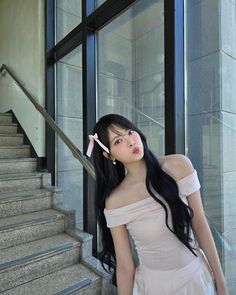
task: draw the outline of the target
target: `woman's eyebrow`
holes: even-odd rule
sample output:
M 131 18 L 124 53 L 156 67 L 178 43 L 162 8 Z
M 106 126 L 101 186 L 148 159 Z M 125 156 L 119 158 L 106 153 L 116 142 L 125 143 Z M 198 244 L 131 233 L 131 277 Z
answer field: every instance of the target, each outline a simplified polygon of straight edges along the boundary
M 111 141 L 111 143 L 118 137 L 125 135 L 125 131 L 123 134 L 121 133 L 115 136 Z
M 118 137 L 122 135 L 118 135 L 114 137 L 111 141 L 111 143 Z

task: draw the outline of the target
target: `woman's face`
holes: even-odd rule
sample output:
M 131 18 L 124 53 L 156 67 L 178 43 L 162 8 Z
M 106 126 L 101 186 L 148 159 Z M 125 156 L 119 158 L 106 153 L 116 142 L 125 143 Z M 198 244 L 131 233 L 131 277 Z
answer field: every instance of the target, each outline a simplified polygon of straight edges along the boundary
M 143 145 L 142 141 L 138 132 L 134 131 L 131 129 L 126 130 L 117 126 L 111 126 L 113 127 L 108 129 L 109 135 L 110 151 L 111 157 L 116 159 L 124 164 L 133 162 L 142 159 L 144 154 Z

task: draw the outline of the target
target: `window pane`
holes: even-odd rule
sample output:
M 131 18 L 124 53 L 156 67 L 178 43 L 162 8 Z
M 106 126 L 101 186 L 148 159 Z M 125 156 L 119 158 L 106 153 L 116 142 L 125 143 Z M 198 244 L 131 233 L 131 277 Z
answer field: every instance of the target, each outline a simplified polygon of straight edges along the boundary
M 235 274 L 236 264 L 236 200 L 235 196 L 236 186 L 236 102 L 235 98 L 236 86 L 236 42 L 236 20 L 235 16 L 236 6 L 235 1 L 190 1 L 186 0 L 186 47 L 187 93 L 186 97 L 187 107 L 187 151 L 198 171 L 202 185 L 201 191 L 204 205 L 218 249 L 231 295 L 236 294 L 236 278 Z
M 117 113 L 125 116 L 136 124 L 146 135 L 151 149 L 158 154 L 164 154 L 164 20 L 163 1 L 146 0 L 144 1 L 138 1 L 130 8 L 98 32 L 98 78 L 98 117 L 110 113 Z
M 57 83 L 56 88 L 57 92 L 56 99 L 56 120 L 62 130 L 78 148 L 82 151 L 83 146 L 82 135 L 83 116 L 82 109 L 82 48 L 80 46 L 58 62 L 56 66 Z M 71 152 L 61 139 L 57 138 L 57 150 L 56 157 L 57 167 L 56 172 L 57 180 L 57 184 L 63 191 L 62 204 L 59 205 L 64 208 L 76 210 L 76 227 L 82 229 L 83 227 L 83 171 L 82 166 L 78 160 L 74 158 Z
M 108 0 L 95 0 L 95 7 L 99 7 L 101 5 Z
M 81 0 L 57 0 L 55 1 L 56 17 L 56 32 L 55 36 L 56 40 L 55 39 L 56 43 L 60 41 L 63 38 L 73 29 L 81 22 L 82 9 L 81 6 Z

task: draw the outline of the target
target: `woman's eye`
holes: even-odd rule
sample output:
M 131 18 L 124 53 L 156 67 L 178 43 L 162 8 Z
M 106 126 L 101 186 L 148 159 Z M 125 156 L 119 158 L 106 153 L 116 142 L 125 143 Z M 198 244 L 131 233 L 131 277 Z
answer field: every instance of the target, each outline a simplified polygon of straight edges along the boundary
M 116 145 L 120 143 L 121 143 L 121 141 L 123 140 L 120 139 L 116 140 L 114 144 Z
M 131 135 L 134 131 L 133 130 L 129 130 L 128 134 Z

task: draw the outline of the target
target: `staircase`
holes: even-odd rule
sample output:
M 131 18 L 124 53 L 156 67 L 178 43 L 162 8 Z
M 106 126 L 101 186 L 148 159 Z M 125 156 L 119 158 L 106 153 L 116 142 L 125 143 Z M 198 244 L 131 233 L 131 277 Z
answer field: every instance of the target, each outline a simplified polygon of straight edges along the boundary
M 37 160 L 30 157 L 30 147 L 23 144 L 23 135 L 17 133 L 17 124 L 12 123 L 12 114 L 0 114 L 0 294 L 9 295 L 55 295 L 78 294 L 84 295 L 97 294 L 110 294 L 110 276 L 102 270 L 98 261 L 92 255 L 92 236 L 74 228 L 75 220 L 74 211 L 67 211 L 56 208 L 55 201 L 62 193 L 59 189 L 51 186 L 50 173 L 36 172 Z

